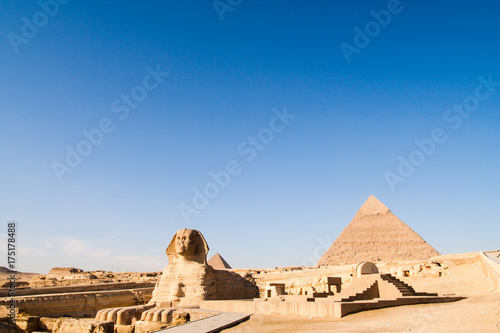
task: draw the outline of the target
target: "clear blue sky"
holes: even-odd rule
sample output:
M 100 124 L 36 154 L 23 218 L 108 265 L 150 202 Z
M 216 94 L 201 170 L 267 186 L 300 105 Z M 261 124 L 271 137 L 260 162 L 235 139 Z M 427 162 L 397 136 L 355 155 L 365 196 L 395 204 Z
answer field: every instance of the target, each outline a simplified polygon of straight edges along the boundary
M 1 247 L 6 249 L 8 221 L 17 221 L 17 270 L 46 273 L 54 265 L 120 271 L 158 271 L 166 266 L 165 248 L 176 230 L 186 227 L 202 231 L 214 255 L 217 251 L 235 268 L 299 265 L 318 259 L 348 223 L 371 193 L 442 254 L 498 249 L 500 180 L 499 130 L 500 116 L 500 31 L 498 2 L 416 1 L 252 1 L 220 0 L 215 8 L 212 1 L 40 1 L 5 1 L 0 2 L 0 231 Z M 215 184 L 209 174 L 226 170 L 229 163 L 232 174 Z M 208 193 L 213 198 L 199 199 L 193 189 Z M 427 143 L 424 153 L 414 140 Z M 453 109 L 465 102 L 469 111 Z M 93 145 L 82 132 L 93 133 Z M 0 265 L 7 265 L 6 253 L 1 257 Z M 436 128 L 441 135 L 433 139 Z

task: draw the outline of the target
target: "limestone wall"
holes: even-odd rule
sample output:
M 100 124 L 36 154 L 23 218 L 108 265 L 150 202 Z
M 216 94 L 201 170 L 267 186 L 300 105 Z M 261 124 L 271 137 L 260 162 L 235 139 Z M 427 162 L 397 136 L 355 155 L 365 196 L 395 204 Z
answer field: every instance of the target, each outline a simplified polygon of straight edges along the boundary
M 285 283 L 285 290 L 288 295 L 299 295 L 302 290 L 313 287 L 316 292 L 327 292 L 327 277 L 342 277 L 342 288 L 352 283 L 356 265 L 347 265 L 345 266 L 325 266 L 318 268 L 304 268 L 300 270 L 287 270 L 283 269 L 254 271 L 252 275 L 262 295 L 266 287 L 271 283 Z
M 107 291 L 53 294 L 47 295 L 23 296 L 16 297 L 16 308 L 17 308 L 31 315 L 53 317 L 65 316 L 78 317 L 94 317 L 98 310 L 106 308 L 135 305 L 147 303 L 150 300 L 153 288 L 140 288 L 142 289 L 111 291 Z M 9 310 L 10 298 L 0 298 L 0 316 L 7 315 Z
M 228 299 L 246 299 L 259 297 L 259 289 L 255 285 L 253 280 L 250 276 L 246 279 L 242 277 L 236 273 L 228 271 L 222 270 L 215 270 L 216 282 L 215 299 L 223 300 Z
M 90 319 L 79 319 L 81 320 L 70 318 L 45 318 L 43 317 L 39 319 L 39 328 L 44 330 L 48 330 L 53 333 L 114 333 L 114 324 L 111 322 L 98 322 L 94 320 Z
M 329 301 L 323 302 L 285 301 L 259 300 L 253 301 L 249 300 L 227 301 L 205 301 L 201 304 L 201 308 L 219 311 L 239 312 L 269 315 L 279 315 L 299 317 L 332 318 L 340 318 L 348 314 L 368 310 L 378 309 L 387 307 L 426 303 L 436 303 L 451 302 L 461 300 L 461 297 L 403 297 L 403 298 L 384 300 L 361 302 L 337 302 Z
M 494 262 L 483 253 L 481 252 L 478 256 L 479 262 L 480 262 L 483 274 L 491 283 L 493 287 L 496 291 L 500 291 L 500 265 Z
M 329 318 L 340 318 L 340 304 L 332 302 L 328 303 L 304 302 L 299 302 L 289 301 L 285 302 L 279 301 L 241 301 L 206 301 L 201 304 L 201 308 L 206 309 L 222 311 L 263 314 L 268 315 L 282 315 L 291 316 Z
M 16 288 L 16 296 L 38 295 L 45 294 L 71 293 L 74 292 L 100 291 L 117 290 L 124 290 L 133 289 L 154 287 L 156 282 L 121 282 L 119 283 L 110 283 L 88 284 L 78 284 L 66 286 L 45 287 L 35 288 Z M 7 297 L 10 289 L 0 289 L 0 297 Z

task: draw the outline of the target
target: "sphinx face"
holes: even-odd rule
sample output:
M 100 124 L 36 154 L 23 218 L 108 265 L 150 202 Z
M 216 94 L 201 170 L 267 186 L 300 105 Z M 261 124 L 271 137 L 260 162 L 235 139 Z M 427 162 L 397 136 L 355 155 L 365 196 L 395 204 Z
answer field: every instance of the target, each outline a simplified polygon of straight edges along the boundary
M 194 255 L 196 252 L 197 243 L 196 245 L 197 237 L 196 231 L 187 229 L 182 229 L 177 232 L 176 236 L 175 245 L 177 253 L 184 256 L 187 255 Z

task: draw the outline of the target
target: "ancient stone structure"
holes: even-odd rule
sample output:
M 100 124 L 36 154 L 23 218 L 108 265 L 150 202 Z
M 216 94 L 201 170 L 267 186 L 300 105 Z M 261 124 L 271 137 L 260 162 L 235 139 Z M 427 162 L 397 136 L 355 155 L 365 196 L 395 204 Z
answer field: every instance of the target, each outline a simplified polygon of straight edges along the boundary
M 251 298 L 258 295 L 256 286 L 250 281 L 245 279 L 233 272 L 217 270 L 207 264 L 206 257 L 209 250 L 207 242 L 198 230 L 183 229 L 176 232 L 166 251 L 170 263 L 164 270 L 159 283 L 153 292 L 153 297 L 150 303 L 154 303 L 160 307 L 199 304 L 202 300 L 211 299 L 238 299 Z
M 99 278 L 90 272 L 85 272 L 81 269 L 74 268 L 70 267 L 57 267 L 51 269 L 47 275 L 38 275 L 34 276 L 30 283 L 30 287 L 32 288 L 49 286 L 68 285 L 81 284 L 85 283 L 89 284 L 93 282 Z
M 400 220 L 383 204 L 373 196 L 370 196 L 362 206 L 352 220 L 318 262 L 318 265 L 345 265 L 368 260 L 373 262 L 384 261 L 411 260 L 425 260 L 440 254 L 408 226 Z
M 266 287 L 264 294 L 264 297 L 270 298 L 272 297 L 276 297 L 284 295 L 286 295 L 285 288 L 285 284 L 283 283 L 271 283 L 270 285 Z
M 164 270 L 159 283 L 153 292 L 153 297 L 150 303 L 155 303 L 160 307 L 167 307 L 173 304 L 178 305 L 183 305 L 198 304 L 201 300 L 208 299 L 215 299 L 215 274 L 213 269 L 207 265 L 206 256 L 209 250 L 208 244 L 200 232 L 189 229 L 182 229 L 175 234 L 167 248 L 166 252 L 169 262 L 168 266 Z
M 173 237 L 166 250 L 169 264 L 163 271 L 160 281 L 154 289 L 151 301 L 147 305 L 106 309 L 99 311 L 96 316 L 96 320 L 111 321 L 118 325 L 129 325 L 145 321 L 159 323 L 158 327 L 170 322 L 177 306 L 195 306 L 206 300 L 221 300 L 254 298 L 259 296 L 258 288 L 251 279 L 246 279 L 236 273 L 224 270 L 216 270 L 207 264 L 206 256 L 209 250 L 207 242 L 199 231 L 190 229 L 181 229 Z
M 370 262 L 360 262 L 356 267 L 356 277 L 361 277 L 361 275 L 372 274 L 380 273 L 376 265 Z
M 62 275 L 79 274 L 84 273 L 84 270 L 72 267 L 55 267 L 51 269 L 48 274 L 51 275 Z
M 99 310 L 112 307 L 117 307 L 132 306 L 141 304 L 151 298 L 152 288 L 138 288 L 140 289 L 122 290 L 98 291 L 59 293 L 21 296 L 16 296 L 16 309 L 32 315 L 56 317 L 64 316 L 83 317 L 93 317 Z M 10 299 L 6 298 L 0 298 L 0 318 L 2 314 L 8 314 Z
M 226 269 L 230 269 L 232 268 L 222 256 L 218 253 L 217 253 L 208 261 L 208 265 L 212 266 L 215 269 L 219 270 Z
M 161 273 L 162 272 L 134 273 L 124 272 L 116 273 L 108 271 L 104 271 L 100 270 L 96 271 L 83 271 L 82 269 L 65 267 L 56 267 L 51 269 L 49 273 L 45 275 L 41 274 L 35 274 L 29 283 L 29 287 L 32 288 L 66 286 L 78 286 L 84 284 L 101 284 L 105 283 L 138 282 L 156 282 Z
M 440 296 L 436 293 L 416 292 L 414 288 L 402 280 L 388 273 L 380 273 L 376 265 L 368 262 L 357 264 L 356 271 L 357 276 L 347 288 L 341 290 L 342 281 L 341 277 L 327 277 L 328 292 L 317 292 L 312 288 L 303 288 L 304 292 L 299 295 L 286 295 L 286 283 L 270 283 L 266 288 L 262 298 L 251 301 L 204 301 L 201 306 L 205 309 L 224 311 L 232 311 L 254 313 L 269 315 L 281 315 L 307 317 L 340 318 L 350 313 L 393 306 L 427 303 L 437 303 L 457 301 L 464 298 L 457 296 Z
M 107 322 L 100 322 L 92 320 L 86 319 L 85 320 L 70 318 L 51 318 L 43 317 L 39 319 L 38 327 L 45 332 L 60 333 L 72 332 L 105 333 L 110 333 L 114 331 L 113 323 Z

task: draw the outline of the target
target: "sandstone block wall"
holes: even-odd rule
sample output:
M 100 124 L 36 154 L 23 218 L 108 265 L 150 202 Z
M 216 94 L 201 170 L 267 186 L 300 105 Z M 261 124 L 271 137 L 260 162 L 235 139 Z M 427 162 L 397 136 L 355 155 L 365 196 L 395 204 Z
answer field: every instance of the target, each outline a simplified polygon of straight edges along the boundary
M 232 299 L 246 299 L 259 297 L 259 288 L 251 281 L 243 278 L 239 275 L 233 272 L 222 270 L 215 270 L 216 280 L 217 281 L 215 293 L 215 299 L 223 300 Z
M 98 310 L 111 307 L 128 306 L 146 303 L 151 297 L 153 288 L 143 288 L 143 289 L 112 291 L 95 292 L 73 293 L 31 296 L 21 296 L 16 298 L 16 307 L 31 315 L 54 317 L 64 316 L 79 317 L 94 317 Z M 10 299 L 4 298 L 0 300 L 0 315 L 8 315 Z
M 86 319 L 60 318 L 46 318 L 42 317 L 39 321 L 39 328 L 42 330 L 48 330 L 54 333 L 114 333 L 114 324 L 110 322 L 99 322 L 92 319 Z
M 298 295 L 302 289 L 303 290 L 312 288 L 317 292 L 328 292 L 328 277 L 341 277 L 342 281 L 342 289 L 353 281 L 356 265 L 347 265 L 343 266 L 328 266 L 317 268 L 304 268 L 301 270 L 297 270 L 283 271 L 278 269 L 265 271 L 255 272 L 252 275 L 259 289 L 261 296 L 267 286 L 272 283 L 285 283 L 285 290 L 288 295 Z
M 64 293 L 83 292 L 118 290 L 124 290 L 144 288 L 152 288 L 155 286 L 155 282 L 121 282 L 119 283 L 110 283 L 88 284 L 77 284 L 66 286 L 43 287 L 37 288 L 24 288 L 16 289 L 16 296 L 41 295 Z M 0 289 L 0 297 L 7 297 L 10 289 Z

